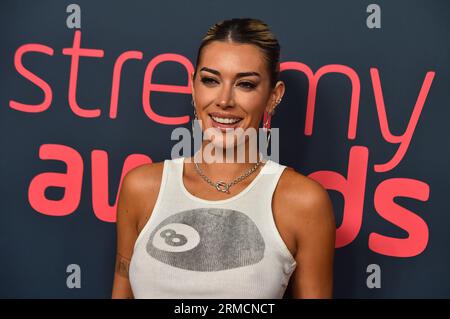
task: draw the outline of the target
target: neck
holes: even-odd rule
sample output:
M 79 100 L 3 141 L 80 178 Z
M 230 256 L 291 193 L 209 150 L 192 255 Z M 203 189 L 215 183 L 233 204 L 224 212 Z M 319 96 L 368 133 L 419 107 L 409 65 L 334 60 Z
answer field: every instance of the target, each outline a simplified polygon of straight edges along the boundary
M 253 148 L 248 145 L 248 143 L 245 143 L 245 147 L 242 147 L 246 152 L 237 153 L 237 148 L 235 145 L 234 150 L 229 149 L 217 148 L 212 147 L 208 140 L 202 143 L 201 149 L 194 154 L 195 155 L 188 160 L 191 162 L 195 161 L 199 166 L 205 175 L 207 175 L 212 181 L 223 180 L 228 181 L 237 177 L 246 172 L 250 169 L 255 166 L 258 161 L 263 161 L 257 148 Z M 262 162 L 253 174 L 257 173 L 264 164 L 264 162 Z

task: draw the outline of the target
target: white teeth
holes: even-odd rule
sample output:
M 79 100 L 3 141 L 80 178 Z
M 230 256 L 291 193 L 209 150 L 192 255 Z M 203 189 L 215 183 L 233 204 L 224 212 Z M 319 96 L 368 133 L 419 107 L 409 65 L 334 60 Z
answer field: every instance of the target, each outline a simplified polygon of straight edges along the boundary
M 233 124 L 240 121 L 240 119 L 237 119 L 223 118 L 211 116 L 214 120 L 215 121 L 219 123 L 226 124 Z

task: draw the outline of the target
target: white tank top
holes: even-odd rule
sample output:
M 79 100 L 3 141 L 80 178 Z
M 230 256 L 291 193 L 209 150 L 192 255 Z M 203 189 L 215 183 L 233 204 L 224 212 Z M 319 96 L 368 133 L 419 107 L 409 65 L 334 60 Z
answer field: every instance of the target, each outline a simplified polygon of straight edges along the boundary
M 215 298 L 219 299 L 238 298 L 242 299 L 253 298 L 281 299 L 297 263 L 285 244 L 277 229 L 273 218 L 271 204 L 272 196 L 281 174 L 286 167 L 274 161 L 267 159 L 258 174 L 244 190 L 230 198 L 222 200 L 207 200 L 195 196 L 186 189 L 183 182 L 184 157 L 165 161 L 160 189 L 152 214 L 137 238 L 130 264 L 129 273 L 130 284 L 135 298 L 163 298 L 172 299 L 193 298 L 202 299 Z M 205 186 L 215 190 L 205 182 Z

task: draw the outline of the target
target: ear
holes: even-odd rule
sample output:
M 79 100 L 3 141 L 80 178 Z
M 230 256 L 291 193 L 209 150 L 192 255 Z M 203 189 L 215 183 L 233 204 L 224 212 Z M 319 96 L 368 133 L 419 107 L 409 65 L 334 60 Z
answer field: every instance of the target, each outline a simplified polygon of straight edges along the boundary
M 271 112 L 274 107 L 276 99 L 276 91 L 274 88 L 270 94 L 269 99 L 267 103 L 265 108 L 265 112 L 269 113 L 270 112 Z
M 265 111 L 268 112 L 273 112 L 277 106 L 278 106 L 276 101 L 280 100 L 283 96 L 285 91 L 285 85 L 283 81 L 278 81 L 275 87 L 272 91 L 270 95 L 269 101 L 266 107 Z

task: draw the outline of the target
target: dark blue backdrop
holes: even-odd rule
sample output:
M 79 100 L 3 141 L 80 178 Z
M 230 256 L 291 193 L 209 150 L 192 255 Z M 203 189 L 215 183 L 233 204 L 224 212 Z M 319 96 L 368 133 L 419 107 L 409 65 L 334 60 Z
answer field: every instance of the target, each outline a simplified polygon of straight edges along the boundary
M 200 40 L 210 26 L 221 20 L 236 17 L 253 17 L 266 21 L 278 38 L 282 48 L 281 62 L 302 62 L 315 72 L 325 65 L 338 64 L 352 68 L 360 79 L 361 91 L 355 140 L 347 137 L 352 87 L 348 78 L 339 74 L 326 74 L 318 84 L 312 135 L 304 134 L 309 81 L 305 75 L 295 70 L 283 71 L 281 77 L 286 84 L 286 93 L 271 126 L 280 128 L 280 163 L 294 167 L 305 175 L 322 170 L 329 170 L 347 176 L 351 147 L 361 146 L 369 150 L 361 228 L 351 243 L 336 249 L 334 297 L 367 298 L 450 297 L 450 263 L 448 199 L 450 171 L 449 162 L 449 59 L 450 1 L 375 1 L 381 7 L 381 29 L 369 29 L 366 24 L 368 1 L 78 1 L 81 8 L 81 47 L 104 50 L 104 58 L 80 58 L 76 95 L 79 105 L 86 109 L 101 109 L 100 117 L 84 118 L 74 113 L 69 105 L 68 91 L 71 58 L 61 50 L 72 47 L 75 30 L 66 27 L 68 1 L 3 1 L 0 5 L 0 175 L 1 180 L 0 221 L 0 297 L 109 298 L 111 293 L 115 248 L 115 223 L 101 220 L 98 216 L 112 216 L 125 159 L 132 154 L 141 154 L 158 162 L 170 157 L 172 128 L 191 124 L 165 125 L 154 121 L 144 113 L 142 100 L 143 80 L 147 65 L 157 55 L 171 53 L 183 56 L 194 64 Z M 399 257 L 378 253 L 369 248 L 369 236 L 372 232 L 396 238 L 407 238 L 409 233 L 380 215 L 374 204 L 375 191 L 382 182 L 392 178 L 410 178 L 425 183 L 429 189 L 427 201 L 398 197 L 395 203 L 406 208 L 425 223 L 428 233 L 424 250 L 415 256 Z M 30 188 L 34 177 L 47 172 L 65 173 L 68 169 L 64 161 L 40 159 L 39 150 L 45 144 L 63 145 L 72 149 L 72 158 L 79 169 L 80 199 L 72 198 L 73 212 L 58 216 Z M 405 155 L 395 167 L 385 172 L 376 172 L 373 165 L 387 163 L 397 151 L 399 145 L 387 142 L 382 133 L 369 68 L 376 68 L 379 73 L 389 127 L 393 135 L 402 135 L 408 124 L 427 72 L 433 72 L 434 77 Z M 21 111 L 11 107 L 11 100 L 27 104 L 38 104 L 44 101 L 44 91 L 17 72 L 13 59 L 19 47 L 30 42 L 53 48 L 53 54 L 27 53 L 22 58 L 23 66 L 47 82 L 53 93 L 50 106 L 41 112 Z M 154 111 L 165 116 L 192 116 L 189 94 L 155 92 L 150 96 Z M 92 164 L 95 150 L 107 153 L 107 189 L 108 202 L 94 208 L 92 171 L 100 168 Z M 113 68 L 117 58 L 127 50 L 142 51 L 142 59 L 129 60 L 124 65 L 121 77 L 117 118 L 109 117 Z M 187 86 L 187 70 L 179 63 L 168 62 L 157 66 L 152 82 Z M 81 288 L 67 288 L 67 265 L 78 264 L 81 270 Z M 382 287 L 370 289 L 366 283 L 370 263 L 380 265 Z M 344 197 L 338 192 L 330 189 L 338 227 L 344 219 Z M 45 190 L 45 198 L 57 201 L 76 193 L 60 187 L 51 187 Z M 42 203 L 42 212 L 33 203 Z M 394 217 L 399 211 L 389 211 Z

